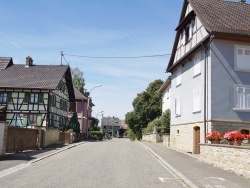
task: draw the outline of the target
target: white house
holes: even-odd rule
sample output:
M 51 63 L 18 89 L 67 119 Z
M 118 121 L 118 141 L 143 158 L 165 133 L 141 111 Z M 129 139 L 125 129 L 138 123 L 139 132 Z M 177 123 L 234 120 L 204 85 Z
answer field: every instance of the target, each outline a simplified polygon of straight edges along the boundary
M 199 153 L 199 142 L 204 143 L 206 133 L 215 130 L 223 133 L 230 130 L 238 130 L 247 133 L 250 129 L 250 26 L 250 5 L 242 0 L 238 2 L 219 0 L 184 0 L 179 21 L 176 28 L 176 35 L 171 56 L 168 64 L 167 71 L 172 73 L 171 88 L 171 141 L 170 145 L 188 152 Z

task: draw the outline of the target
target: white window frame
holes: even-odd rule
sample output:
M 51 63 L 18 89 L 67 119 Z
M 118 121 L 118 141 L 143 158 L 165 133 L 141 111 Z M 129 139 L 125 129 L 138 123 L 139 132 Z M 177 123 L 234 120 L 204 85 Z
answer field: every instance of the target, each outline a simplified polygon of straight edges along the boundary
M 235 106 L 234 110 L 243 111 L 250 111 L 250 85 L 235 85 L 234 94 L 235 92 Z
M 179 66 L 176 71 L 176 87 L 181 85 L 182 81 L 182 68 L 183 67 Z
M 201 90 L 200 88 L 196 88 L 194 89 L 193 90 L 193 113 L 197 113 L 201 112 Z
M 193 74 L 193 78 L 194 78 L 200 75 L 201 73 L 201 53 L 200 52 L 196 54 L 193 59 L 193 63 L 194 63 L 193 67 L 194 73 Z
M 180 97 L 176 97 L 175 100 L 175 115 L 176 117 L 181 116 L 181 97 L 179 96 Z
M 250 46 L 235 45 L 235 70 L 240 71 L 245 71 L 250 72 Z M 238 55 L 239 49 L 240 51 L 241 49 L 243 54 L 241 55 L 242 56 Z

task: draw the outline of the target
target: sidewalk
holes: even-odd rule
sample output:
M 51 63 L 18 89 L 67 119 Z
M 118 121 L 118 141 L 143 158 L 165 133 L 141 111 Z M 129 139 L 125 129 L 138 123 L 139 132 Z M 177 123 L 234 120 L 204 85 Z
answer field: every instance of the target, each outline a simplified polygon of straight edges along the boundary
M 29 150 L 21 152 L 13 153 L 8 153 L 5 155 L 0 157 L 0 171 L 2 171 L 24 163 L 34 163 L 41 160 L 61 152 L 66 150 L 77 146 L 83 144 L 87 142 L 85 141 L 84 141 L 76 143 L 70 144 L 63 145 L 65 144 L 60 144 L 52 145 L 42 149 L 38 150 Z
M 199 160 L 199 155 L 195 155 L 175 150 L 166 147 L 162 145 L 157 144 L 148 142 L 141 142 L 145 145 L 152 150 L 152 154 L 163 163 L 171 169 L 171 167 L 178 176 L 190 182 L 193 186 L 190 187 L 211 187 L 240 188 L 249 188 L 250 180 L 242 177 L 238 175 L 212 166 L 212 165 L 204 163 Z

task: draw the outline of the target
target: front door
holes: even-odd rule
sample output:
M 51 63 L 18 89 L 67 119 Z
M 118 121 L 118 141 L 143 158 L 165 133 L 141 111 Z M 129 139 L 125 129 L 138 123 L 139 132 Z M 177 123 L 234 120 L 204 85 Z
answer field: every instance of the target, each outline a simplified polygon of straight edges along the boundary
M 193 153 L 196 154 L 200 154 L 200 144 L 199 146 L 200 140 L 200 127 L 194 127 L 194 142 Z

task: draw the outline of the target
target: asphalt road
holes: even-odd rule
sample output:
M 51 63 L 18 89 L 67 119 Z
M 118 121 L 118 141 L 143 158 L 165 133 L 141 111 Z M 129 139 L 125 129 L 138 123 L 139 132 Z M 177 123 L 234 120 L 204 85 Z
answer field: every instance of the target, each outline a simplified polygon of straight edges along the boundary
M 167 172 L 147 150 L 138 142 L 131 142 L 126 139 L 113 139 L 113 140 L 102 142 L 92 142 L 86 143 L 57 154 L 32 164 L 26 164 L 20 166 L 21 170 L 14 171 L 10 174 L 0 178 L 0 188 L 15 187 L 31 188 L 38 187 L 85 187 L 115 188 L 124 187 L 134 188 L 160 187 L 183 187 L 179 181 L 173 179 L 171 173 Z M 169 178 L 170 181 L 167 182 L 160 178 Z
M 126 139 L 114 139 L 109 141 L 99 142 L 93 142 L 85 143 L 43 159 L 35 162 L 25 162 L 13 168 L 7 176 L 0 172 L 0 188 L 16 187 L 19 188 L 54 187 L 52 188 L 61 187 L 81 187 L 120 188 L 118 187 L 127 188 L 156 188 L 160 187 L 178 188 L 182 187 L 229 188 L 233 187 L 238 188 L 250 187 L 250 180 L 241 177 L 227 172 L 203 163 L 197 159 L 181 153 L 166 148 L 157 144 L 149 143 L 131 142 Z

